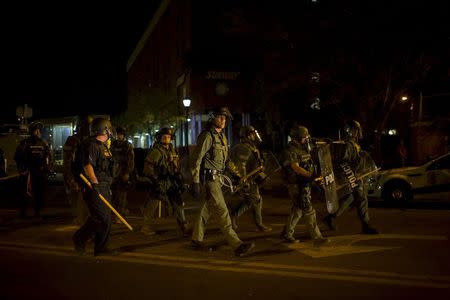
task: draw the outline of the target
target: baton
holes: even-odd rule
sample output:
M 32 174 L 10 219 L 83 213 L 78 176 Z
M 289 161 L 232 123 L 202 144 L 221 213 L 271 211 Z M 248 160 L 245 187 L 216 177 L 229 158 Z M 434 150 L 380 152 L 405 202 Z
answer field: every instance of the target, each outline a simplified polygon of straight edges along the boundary
M 121 221 L 124 224 L 131 230 L 129 231 L 133 231 L 133 229 L 130 224 L 126 221 L 106 199 L 99 193 L 98 194 L 99 198 L 108 206 Z M 81 179 L 92 189 L 92 185 L 86 177 L 82 174 L 80 174 Z
M 258 173 L 261 171 L 262 171 L 263 167 L 261 166 L 258 167 L 246 175 L 247 176 L 242 177 L 241 181 L 242 183 L 236 186 L 232 192 L 233 193 L 234 193 L 243 188 L 246 184 L 246 182 L 249 178 Z

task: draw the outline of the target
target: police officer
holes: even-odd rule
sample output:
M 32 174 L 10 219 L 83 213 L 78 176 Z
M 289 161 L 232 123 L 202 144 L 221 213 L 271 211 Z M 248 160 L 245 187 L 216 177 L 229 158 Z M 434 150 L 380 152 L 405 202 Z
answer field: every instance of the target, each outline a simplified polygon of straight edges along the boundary
M 378 234 L 377 230 L 369 225 L 368 200 L 367 191 L 362 179 L 358 179 L 351 192 L 347 194 L 341 199 L 339 201 L 339 207 L 338 211 L 325 217 L 324 221 L 330 229 L 335 230 L 336 228 L 336 218 L 341 215 L 354 203 L 356 204 L 358 213 L 362 227 L 362 232 L 366 234 Z M 345 125 L 344 130 L 345 137 L 343 151 L 339 156 L 340 164 L 346 164 L 353 170 L 355 171 L 362 158 L 362 153 L 359 141 L 363 136 L 362 128 L 359 122 L 353 119 L 351 122 Z
M 258 148 L 262 140 L 257 130 L 253 126 L 247 125 L 249 126 L 242 126 L 240 130 L 240 143 L 236 144 L 231 150 L 230 158 L 237 167 L 239 172 L 244 176 L 258 168 L 262 168 L 264 164 L 261 154 Z M 263 224 L 262 219 L 262 198 L 259 191 L 258 182 L 260 182 L 266 177 L 264 173 L 260 172 L 254 177 L 249 179 L 246 186 L 240 194 L 243 200 L 230 212 L 232 221 L 233 229 L 237 231 L 237 218 L 246 211 L 251 208 L 253 212 L 253 217 L 258 231 L 267 232 L 271 232 L 271 228 Z
M 184 211 L 182 195 L 184 188 L 183 179 L 181 173 L 179 154 L 173 146 L 172 141 L 174 133 L 172 128 L 168 127 L 164 127 L 159 130 L 155 137 L 156 141 L 152 148 L 147 155 L 145 159 L 143 172 L 146 177 L 150 179 L 151 187 L 151 192 L 143 208 L 144 224 L 141 230 L 144 234 L 151 235 L 155 233 L 152 227 L 152 221 L 159 203 L 157 200 L 166 202 L 171 206 L 175 214 L 180 234 L 183 236 L 187 234 L 187 224 Z
M 91 138 L 82 146 L 82 160 L 84 172 L 86 176 L 92 184 L 92 189 L 86 189 L 85 199 L 89 210 L 89 216 L 85 224 L 74 234 L 73 239 L 75 249 L 79 255 L 84 254 L 87 241 L 92 237 L 94 242 L 94 255 L 117 254 L 116 251 L 111 250 L 107 247 L 110 235 L 111 227 L 111 210 L 99 199 L 99 194 L 109 201 L 111 201 L 111 193 L 110 188 L 113 176 L 113 169 L 114 163 L 112 159 L 112 155 L 106 143 L 112 134 L 112 127 L 109 120 L 102 117 L 98 117 L 93 120 L 90 127 Z
M 127 191 L 131 186 L 130 176 L 134 169 L 134 152 L 132 144 L 127 141 L 125 137 L 126 132 L 124 128 L 118 127 L 117 126 L 116 131 L 117 138 L 111 142 L 111 150 L 114 160 L 118 165 L 118 172 L 113 181 L 112 188 L 112 201 L 115 207 L 117 207 L 118 212 L 122 215 L 128 215 L 127 204 Z M 121 222 L 117 218 L 116 222 Z
M 74 225 L 81 226 L 86 222 L 88 215 L 88 209 L 83 198 L 83 194 L 82 189 L 84 188 L 84 184 L 80 179 L 79 175 L 83 170 L 81 159 L 81 147 L 83 141 L 89 138 L 89 125 L 92 121 L 92 116 L 82 116 L 77 120 L 76 133 L 73 135 L 68 137 L 63 148 L 63 174 L 66 192 L 71 208 L 72 214 L 74 218 Z
M 200 212 L 193 228 L 192 241 L 193 248 L 202 248 L 204 236 L 205 227 L 210 215 L 216 220 L 229 245 L 234 248 L 234 252 L 236 256 L 246 256 L 254 247 L 254 243 L 245 243 L 241 241 L 232 227 L 230 216 L 222 193 L 220 177 L 226 169 L 231 173 L 235 181 L 240 181 L 241 177 L 233 163 L 229 160 L 228 153 L 228 145 L 226 137 L 223 132 L 227 121 L 232 119 L 232 115 L 227 107 L 214 108 L 210 121 L 206 130 L 202 131 L 198 137 L 196 147 L 193 152 L 191 158 L 191 172 L 193 180 L 192 189 L 195 198 L 200 200 L 200 181 L 205 188 L 206 196 L 205 201 L 201 204 Z
M 7 162 L 4 151 L 0 148 L 0 178 L 2 177 L 6 177 L 7 173 L 6 172 L 7 166 Z
M 51 160 L 50 149 L 46 141 L 41 138 L 43 125 L 41 122 L 34 122 L 29 125 L 30 137 L 27 138 L 21 141 L 15 152 L 15 159 L 19 173 L 21 174 L 23 179 L 26 180 L 26 188 L 28 196 L 31 196 L 34 202 L 34 215 L 36 218 L 40 218 L 40 212 L 43 205 L 45 189 L 46 187 Z M 22 200 L 20 211 L 20 217 L 26 217 L 27 199 L 26 195 Z
M 299 125 L 294 125 L 291 129 L 289 134 L 291 140 L 282 155 L 282 164 L 283 178 L 286 182 L 287 188 L 292 201 L 291 211 L 286 224 L 281 234 L 281 238 L 286 242 L 291 243 L 295 243 L 299 241 L 294 238 L 294 233 L 295 227 L 303 215 L 309 233 L 315 244 L 321 244 L 329 240 L 324 238 L 321 233 L 316 221 L 316 213 L 311 202 L 311 186 L 313 181 L 318 177 L 315 173 L 314 169 L 314 165 L 310 154 L 311 148 L 309 141 L 310 136 L 307 128 Z

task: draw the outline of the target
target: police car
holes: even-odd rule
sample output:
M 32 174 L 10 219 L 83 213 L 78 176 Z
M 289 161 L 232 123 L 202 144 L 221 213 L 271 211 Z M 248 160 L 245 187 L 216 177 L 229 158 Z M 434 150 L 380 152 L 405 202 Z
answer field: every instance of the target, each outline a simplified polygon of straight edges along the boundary
M 413 199 L 414 194 L 440 192 L 446 193 L 450 196 L 450 152 L 447 153 L 428 162 L 420 166 L 391 169 L 380 171 L 376 180 L 369 191 L 369 196 L 380 198 L 387 201 L 408 201 Z

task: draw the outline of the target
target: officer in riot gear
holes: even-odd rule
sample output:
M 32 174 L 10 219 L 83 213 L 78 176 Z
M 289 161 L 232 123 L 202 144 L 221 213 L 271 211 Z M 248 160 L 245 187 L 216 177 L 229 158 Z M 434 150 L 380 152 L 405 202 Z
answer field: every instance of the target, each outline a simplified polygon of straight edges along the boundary
M 94 119 L 90 125 L 90 132 L 91 136 L 82 147 L 82 156 L 83 172 L 92 185 L 92 189 L 85 189 L 85 198 L 89 211 L 89 216 L 85 224 L 74 234 L 73 239 L 75 249 L 79 255 L 84 254 L 87 241 L 92 237 L 94 242 L 94 255 L 113 255 L 118 253 L 109 249 L 108 244 L 111 228 L 111 211 L 99 198 L 100 193 L 107 201 L 111 202 L 111 192 L 110 188 L 114 172 L 114 163 L 112 155 L 107 145 L 107 142 L 112 134 L 112 127 L 111 123 L 107 118 L 99 117 Z
M 239 182 L 241 177 L 236 167 L 228 157 L 228 143 L 223 131 L 226 125 L 226 122 L 232 119 L 232 115 L 227 107 L 217 107 L 212 112 L 210 121 L 206 129 L 200 133 L 197 139 L 197 144 L 191 156 L 191 172 L 193 180 L 192 189 L 195 198 L 200 200 L 200 184 L 204 186 L 206 197 L 202 202 L 200 212 L 197 218 L 193 229 L 192 240 L 192 246 L 195 248 L 202 248 L 205 230 L 205 226 L 210 216 L 217 220 L 218 224 L 228 243 L 234 250 L 235 255 L 239 257 L 247 255 L 254 247 L 254 243 L 248 243 L 242 242 L 232 227 L 231 219 L 229 213 L 222 191 L 221 177 L 226 170 L 231 173 L 234 180 Z
M 81 146 L 83 142 L 89 138 L 89 126 L 92 121 L 92 116 L 80 116 L 77 121 L 75 133 L 67 138 L 63 148 L 63 175 L 66 193 L 70 204 L 72 214 L 74 218 L 74 225 L 81 226 L 86 222 L 89 212 L 83 197 L 84 184 L 80 179 L 79 175 L 83 170 L 81 159 Z
M 184 185 L 181 172 L 179 155 L 172 143 L 174 132 L 172 128 L 168 127 L 164 127 L 159 130 L 155 136 L 155 143 L 145 158 L 143 174 L 150 180 L 151 188 L 148 198 L 143 208 L 144 221 L 141 230 L 144 234 L 151 235 L 155 233 L 152 227 L 153 220 L 159 203 L 158 201 L 163 201 L 171 206 L 176 217 L 176 221 L 178 225 L 180 235 L 183 236 L 187 234 L 187 222 L 185 216 L 182 195 L 184 191 Z
M 7 162 L 4 151 L 0 148 L 0 178 L 5 177 L 6 177 L 7 173 Z
M 368 199 L 366 188 L 362 179 L 358 179 L 351 188 L 351 191 L 339 200 L 339 208 L 336 213 L 327 215 L 324 220 L 324 222 L 330 229 L 335 230 L 336 228 L 336 219 L 341 215 L 353 204 L 357 206 L 358 214 L 362 227 L 362 232 L 366 234 L 376 234 L 379 232 L 369 224 Z M 344 126 L 344 148 L 340 151 L 336 151 L 335 155 L 340 165 L 347 165 L 354 172 L 362 162 L 363 157 L 361 147 L 359 142 L 363 137 L 362 127 L 358 121 L 352 120 Z
M 49 146 L 41 137 L 43 126 L 42 122 L 34 122 L 29 125 L 29 130 L 30 136 L 22 141 L 17 148 L 15 154 L 15 159 L 18 170 L 26 184 L 26 192 L 24 196 L 21 200 L 20 214 L 21 218 L 26 216 L 27 202 L 27 195 L 33 199 L 34 203 L 34 215 L 36 218 L 40 218 L 40 212 L 43 205 L 46 186 L 51 163 L 51 155 Z
M 114 179 L 111 187 L 112 191 L 112 202 L 121 215 L 128 215 L 127 204 L 127 192 L 131 186 L 131 179 L 130 177 L 134 169 L 134 152 L 132 144 L 126 140 L 126 132 L 124 128 L 118 127 L 117 126 L 116 131 L 117 138 L 111 142 L 111 150 L 114 160 L 118 165 L 118 171 Z M 117 218 L 116 222 L 121 222 Z
M 251 208 L 253 212 L 253 217 L 258 231 L 267 232 L 271 232 L 271 228 L 263 224 L 262 219 L 262 198 L 259 191 L 258 183 L 262 181 L 266 176 L 263 172 L 264 162 L 258 147 L 262 141 L 262 140 L 257 130 L 251 125 L 242 126 L 240 130 L 240 142 L 231 149 L 230 157 L 242 176 L 245 176 L 249 173 L 258 168 L 261 168 L 261 172 L 256 174 L 253 178 L 249 178 L 246 186 L 240 193 L 242 200 L 230 213 L 233 227 L 234 230 L 237 230 L 237 218 L 246 211 Z
M 295 243 L 299 241 L 294 237 L 294 231 L 295 227 L 301 218 L 304 217 L 307 228 L 312 239 L 315 244 L 321 244 L 329 240 L 324 238 L 321 233 L 316 221 L 316 213 L 311 202 L 311 186 L 313 182 L 318 176 L 315 172 L 314 164 L 310 153 L 311 149 L 310 142 L 310 136 L 307 128 L 299 125 L 294 125 L 291 129 L 289 135 L 291 139 L 287 147 L 282 154 L 282 169 L 283 175 L 292 203 L 291 211 L 286 224 L 281 234 L 281 238 L 286 242 L 291 243 Z

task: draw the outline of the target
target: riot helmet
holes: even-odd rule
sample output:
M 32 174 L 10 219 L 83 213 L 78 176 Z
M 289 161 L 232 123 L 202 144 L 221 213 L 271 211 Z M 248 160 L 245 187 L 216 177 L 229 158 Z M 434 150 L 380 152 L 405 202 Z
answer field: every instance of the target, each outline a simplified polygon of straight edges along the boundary
M 223 115 L 227 117 L 228 120 L 233 120 L 232 114 L 228 108 L 229 107 L 223 106 L 225 107 L 216 107 L 212 110 L 212 114 L 214 118 L 215 117 L 219 115 Z
M 156 134 L 155 133 L 156 142 L 159 143 L 168 144 L 162 142 L 162 137 L 165 135 L 170 135 L 171 139 L 172 140 L 174 136 L 174 132 L 173 128 L 169 127 L 164 127 L 160 128 Z
M 362 128 L 359 122 L 355 120 L 352 120 L 344 126 L 344 131 L 346 136 L 353 139 L 357 141 L 363 138 L 363 135 Z
M 98 117 L 94 119 L 90 125 L 90 135 L 93 136 L 104 135 L 108 135 L 108 137 L 112 137 L 113 131 L 111 123 L 107 118 L 102 117 Z
M 37 130 L 37 129 L 42 130 L 42 129 L 44 126 L 42 125 L 44 124 L 38 121 L 33 121 L 35 122 L 30 123 L 28 129 L 29 127 L 29 133 L 32 134 Z
M 289 135 L 292 139 L 299 140 L 300 140 L 303 138 L 308 138 L 309 136 L 309 132 L 307 128 L 303 126 L 299 125 L 294 125 L 291 129 Z
M 256 143 L 261 143 L 262 141 L 262 140 L 258 132 L 252 125 L 241 126 L 239 134 L 240 138 L 249 140 Z
M 125 135 L 126 133 L 126 132 L 125 128 L 121 127 L 116 127 L 116 134 L 120 134 Z
M 92 123 L 93 119 L 94 118 L 90 115 L 82 115 L 84 116 L 80 116 L 77 120 L 76 128 L 75 130 L 77 134 L 83 136 L 83 137 L 88 136 L 89 136 L 90 130 L 90 124 Z

